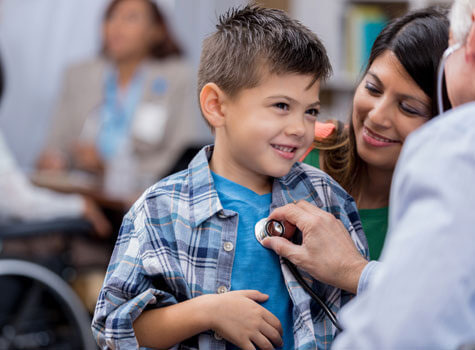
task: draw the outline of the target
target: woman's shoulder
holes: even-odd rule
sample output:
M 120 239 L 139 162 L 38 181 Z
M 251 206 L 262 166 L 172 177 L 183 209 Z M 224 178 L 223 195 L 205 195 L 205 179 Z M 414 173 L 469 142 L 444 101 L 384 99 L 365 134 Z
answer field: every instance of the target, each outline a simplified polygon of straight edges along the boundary
M 73 62 L 67 67 L 67 71 L 80 72 L 95 70 L 103 70 L 105 67 L 107 63 L 106 59 L 101 57 L 93 57 L 95 58 L 91 58 L 79 61 Z
M 87 80 L 94 80 L 101 76 L 105 69 L 107 62 L 105 59 L 98 57 L 72 63 L 66 67 L 64 74 L 67 79 L 76 81 Z

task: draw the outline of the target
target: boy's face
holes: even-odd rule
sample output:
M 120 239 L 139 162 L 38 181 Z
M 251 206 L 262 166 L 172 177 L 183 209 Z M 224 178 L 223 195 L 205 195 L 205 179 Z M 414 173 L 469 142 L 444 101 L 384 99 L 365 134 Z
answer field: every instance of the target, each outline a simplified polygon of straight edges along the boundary
M 221 175 L 251 189 L 255 188 L 255 184 L 268 183 L 268 177 L 280 177 L 286 175 L 294 164 L 310 146 L 314 138 L 314 126 L 320 106 L 319 99 L 320 82 L 317 81 L 309 87 L 313 79 L 311 75 L 289 74 L 267 74 L 262 77 L 258 86 L 240 91 L 235 97 L 226 99 L 222 106 L 225 123 L 222 127 L 216 129 L 216 157 L 212 161 L 212 169 Z

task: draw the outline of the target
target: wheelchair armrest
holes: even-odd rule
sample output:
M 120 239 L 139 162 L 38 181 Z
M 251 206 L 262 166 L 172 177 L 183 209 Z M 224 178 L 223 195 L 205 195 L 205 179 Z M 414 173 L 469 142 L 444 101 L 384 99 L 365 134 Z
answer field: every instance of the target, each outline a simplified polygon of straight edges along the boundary
M 77 234 L 86 234 L 92 231 L 92 225 L 85 219 L 78 218 L 76 219 L 58 219 L 45 221 L 23 222 L 8 222 L 0 223 L 0 238 L 16 238 L 27 237 L 42 234 L 54 233 Z

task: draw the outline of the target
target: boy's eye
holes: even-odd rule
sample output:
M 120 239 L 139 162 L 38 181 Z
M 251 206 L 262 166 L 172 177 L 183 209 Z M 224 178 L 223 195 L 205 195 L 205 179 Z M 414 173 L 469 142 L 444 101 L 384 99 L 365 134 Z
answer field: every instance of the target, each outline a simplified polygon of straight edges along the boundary
M 320 113 L 320 111 L 318 109 L 314 108 L 312 109 L 310 109 L 306 111 L 306 114 L 308 114 L 312 116 L 317 117 Z
M 276 103 L 273 105 L 277 108 L 287 111 L 289 110 L 289 105 L 287 103 L 279 102 L 280 103 Z

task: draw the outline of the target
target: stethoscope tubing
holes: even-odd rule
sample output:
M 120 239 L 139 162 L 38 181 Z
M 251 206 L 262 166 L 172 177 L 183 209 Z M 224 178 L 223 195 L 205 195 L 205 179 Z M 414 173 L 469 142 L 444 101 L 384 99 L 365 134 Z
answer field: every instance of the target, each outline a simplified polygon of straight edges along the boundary
M 315 292 L 307 283 L 302 276 L 294 264 L 287 259 L 282 257 L 283 262 L 286 264 L 290 271 L 297 281 L 302 287 L 310 296 L 314 300 L 321 306 L 324 312 L 329 318 L 330 320 L 337 329 L 340 333 L 343 329 L 339 322 L 338 322 L 337 318 L 335 314 L 327 305 Z

